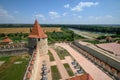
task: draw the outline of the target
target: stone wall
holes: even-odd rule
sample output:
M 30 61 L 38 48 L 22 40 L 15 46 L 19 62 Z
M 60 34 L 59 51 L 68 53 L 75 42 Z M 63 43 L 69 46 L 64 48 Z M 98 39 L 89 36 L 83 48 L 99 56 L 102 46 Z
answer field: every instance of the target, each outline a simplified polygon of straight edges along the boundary
M 18 55 L 26 53 L 28 53 L 28 49 L 26 48 L 19 48 L 15 49 L 8 49 L 0 50 L 0 56 L 7 56 Z

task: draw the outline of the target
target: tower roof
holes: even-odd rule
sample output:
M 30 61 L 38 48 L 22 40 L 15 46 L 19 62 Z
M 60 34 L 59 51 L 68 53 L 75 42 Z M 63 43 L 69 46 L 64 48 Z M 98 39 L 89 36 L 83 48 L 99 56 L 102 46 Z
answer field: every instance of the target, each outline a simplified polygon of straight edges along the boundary
M 1 41 L 4 42 L 8 42 L 8 43 L 13 41 L 7 36 Z
M 47 36 L 43 31 L 37 20 L 35 20 L 35 22 L 31 31 L 28 37 L 31 38 L 47 38 Z

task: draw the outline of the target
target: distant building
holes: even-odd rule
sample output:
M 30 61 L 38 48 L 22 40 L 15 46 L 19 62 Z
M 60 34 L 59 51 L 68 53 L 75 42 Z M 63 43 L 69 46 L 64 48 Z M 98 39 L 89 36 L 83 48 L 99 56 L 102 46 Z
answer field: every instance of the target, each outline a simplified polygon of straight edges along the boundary
M 5 36 L 5 37 L 2 41 L 1 43 L 4 44 L 10 44 L 14 42 L 7 36 Z
M 113 42 L 113 41 L 112 37 L 108 36 L 106 38 L 106 42 Z
M 32 28 L 30 33 L 28 37 L 28 47 L 33 50 L 37 48 L 35 47 L 38 47 L 40 55 L 47 54 L 48 50 L 47 40 L 47 36 L 43 31 L 37 20 L 36 19 L 33 27 L 34 28 Z

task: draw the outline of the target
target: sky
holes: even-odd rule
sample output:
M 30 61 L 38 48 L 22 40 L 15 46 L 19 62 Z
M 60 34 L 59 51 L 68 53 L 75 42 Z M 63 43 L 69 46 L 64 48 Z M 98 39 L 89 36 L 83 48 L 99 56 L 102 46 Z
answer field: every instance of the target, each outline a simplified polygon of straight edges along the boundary
M 15 24 L 18 23 L 22 23 L 29 24 L 27 23 L 33 24 L 35 19 L 37 19 L 40 24 L 120 24 L 120 0 L 0 0 L 0 23 L 11 23 Z

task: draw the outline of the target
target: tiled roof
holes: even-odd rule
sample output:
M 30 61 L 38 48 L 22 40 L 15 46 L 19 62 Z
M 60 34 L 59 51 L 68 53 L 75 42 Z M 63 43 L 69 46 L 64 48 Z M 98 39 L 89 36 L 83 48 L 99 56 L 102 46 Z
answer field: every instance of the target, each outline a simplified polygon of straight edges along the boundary
M 1 41 L 4 42 L 12 42 L 12 40 L 7 36 Z
M 30 34 L 28 37 L 31 38 L 47 38 L 47 36 L 43 31 L 37 20 L 35 20 L 35 22 Z
M 26 76 L 28 80 L 29 79 L 31 78 L 31 73 L 29 71 Z
M 77 76 L 73 77 L 68 80 L 93 80 L 93 78 L 87 73 L 79 76 Z

